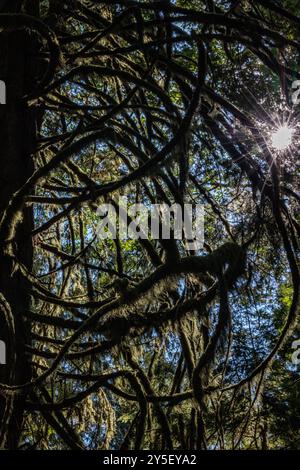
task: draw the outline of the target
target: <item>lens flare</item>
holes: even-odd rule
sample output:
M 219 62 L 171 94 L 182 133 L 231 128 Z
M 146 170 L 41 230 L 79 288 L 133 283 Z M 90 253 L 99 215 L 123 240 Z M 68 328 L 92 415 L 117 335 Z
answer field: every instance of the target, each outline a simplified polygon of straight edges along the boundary
M 284 150 L 290 146 L 292 142 L 292 139 L 294 130 L 285 125 L 286 126 L 279 127 L 271 136 L 271 141 L 272 147 L 276 150 Z

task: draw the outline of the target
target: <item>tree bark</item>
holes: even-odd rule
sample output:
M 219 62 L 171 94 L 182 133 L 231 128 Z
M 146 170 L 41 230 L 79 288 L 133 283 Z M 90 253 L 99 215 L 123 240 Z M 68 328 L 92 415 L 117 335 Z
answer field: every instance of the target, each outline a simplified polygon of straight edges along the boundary
M 13 193 L 17 191 L 34 171 L 32 156 L 34 151 L 36 138 L 35 127 L 35 114 L 21 98 L 34 84 L 32 80 L 32 62 L 33 38 L 31 34 L 25 30 L 3 31 L 0 37 L 0 79 L 4 81 L 6 85 L 7 97 L 5 105 L 0 105 L 0 221 Z M 4 255 L 3 247 L 0 247 L 0 292 L 9 306 L 15 327 L 12 338 L 4 312 L 3 301 L 0 307 L 0 339 L 5 342 L 7 350 L 7 359 L 5 365 L 0 365 L 0 382 L 8 384 L 20 384 L 28 382 L 31 377 L 29 358 L 25 352 L 25 344 L 27 340 L 28 323 L 24 319 L 24 311 L 30 307 L 30 291 L 26 282 L 14 268 L 12 260 Z M 23 422 L 25 394 L 19 394 L 14 396 L 0 396 L 0 448 L 15 449 L 18 445 Z M 19 226 L 15 242 L 15 251 L 20 262 L 30 269 L 32 265 L 32 246 L 30 234 L 32 227 L 32 212 L 28 209 L 24 209 L 22 221 Z

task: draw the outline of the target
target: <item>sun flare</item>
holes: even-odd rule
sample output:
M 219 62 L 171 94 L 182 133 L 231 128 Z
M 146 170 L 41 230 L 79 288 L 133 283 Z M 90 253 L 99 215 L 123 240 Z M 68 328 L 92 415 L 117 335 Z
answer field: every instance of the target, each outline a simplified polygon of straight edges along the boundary
M 271 136 L 271 143 L 273 148 L 277 150 L 284 150 L 290 146 L 292 142 L 292 140 L 294 129 L 291 128 L 285 125 L 280 127 L 273 132 Z

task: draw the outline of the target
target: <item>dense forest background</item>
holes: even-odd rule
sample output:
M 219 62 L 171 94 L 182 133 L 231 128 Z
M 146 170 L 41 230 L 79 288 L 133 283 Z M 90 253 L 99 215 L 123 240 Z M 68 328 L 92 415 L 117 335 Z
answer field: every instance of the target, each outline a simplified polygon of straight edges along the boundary
M 9 449 L 300 449 L 299 365 L 292 363 L 292 342 L 299 339 L 299 270 L 297 262 L 300 229 L 299 194 L 299 104 L 292 101 L 293 82 L 300 79 L 300 1 L 290 0 L 190 0 L 140 1 L 54 0 L 0 1 L 0 77 L 7 85 L 7 105 L 0 105 L 0 338 L 7 345 L 7 364 L 0 366 L 0 446 Z M 205 208 L 205 235 L 203 249 L 187 251 L 186 240 L 98 238 L 99 204 L 110 203 L 117 207 L 120 196 L 127 196 L 129 204 L 203 204 Z M 272 135 L 283 126 L 292 129 L 292 142 L 284 149 L 273 148 Z

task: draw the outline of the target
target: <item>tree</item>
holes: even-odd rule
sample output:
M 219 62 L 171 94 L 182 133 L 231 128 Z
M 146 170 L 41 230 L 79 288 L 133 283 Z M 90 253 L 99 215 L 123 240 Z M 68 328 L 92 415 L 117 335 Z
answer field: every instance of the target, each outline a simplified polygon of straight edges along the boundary
M 289 424 L 290 439 L 285 439 L 280 429 L 280 413 L 273 417 L 282 393 L 280 387 L 291 383 L 291 391 L 283 394 L 295 411 L 295 371 L 290 364 L 291 340 L 297 337 L 297 315 L 299 307 L 299 213 L 297 206 L 298 105 L 292 104 L 292 82 L 298 79 L 299 25 L 295 2 L 253 1 L 144 2 L 103 0 L 31 1 L 3 2 L 0 18 L 1 36 L 1 78 L 7 85 L 7 104 L 1 106 L 0 266 L 1 338 L 7 346 L 7 365 L 0 365 L 0 439 L 2 448 L 240 449 L 297 448 L 297 418 Z M 136 202 L 148 207 L 154 204 L 205 204 L 205 244 L 190 250 L 186 239 L 98 237 L 99 206 L 105 203 L 117 208 L 126 195 L 129 208 Z M 283 132 L 288 144 L 283 148 L 275 135 Z

